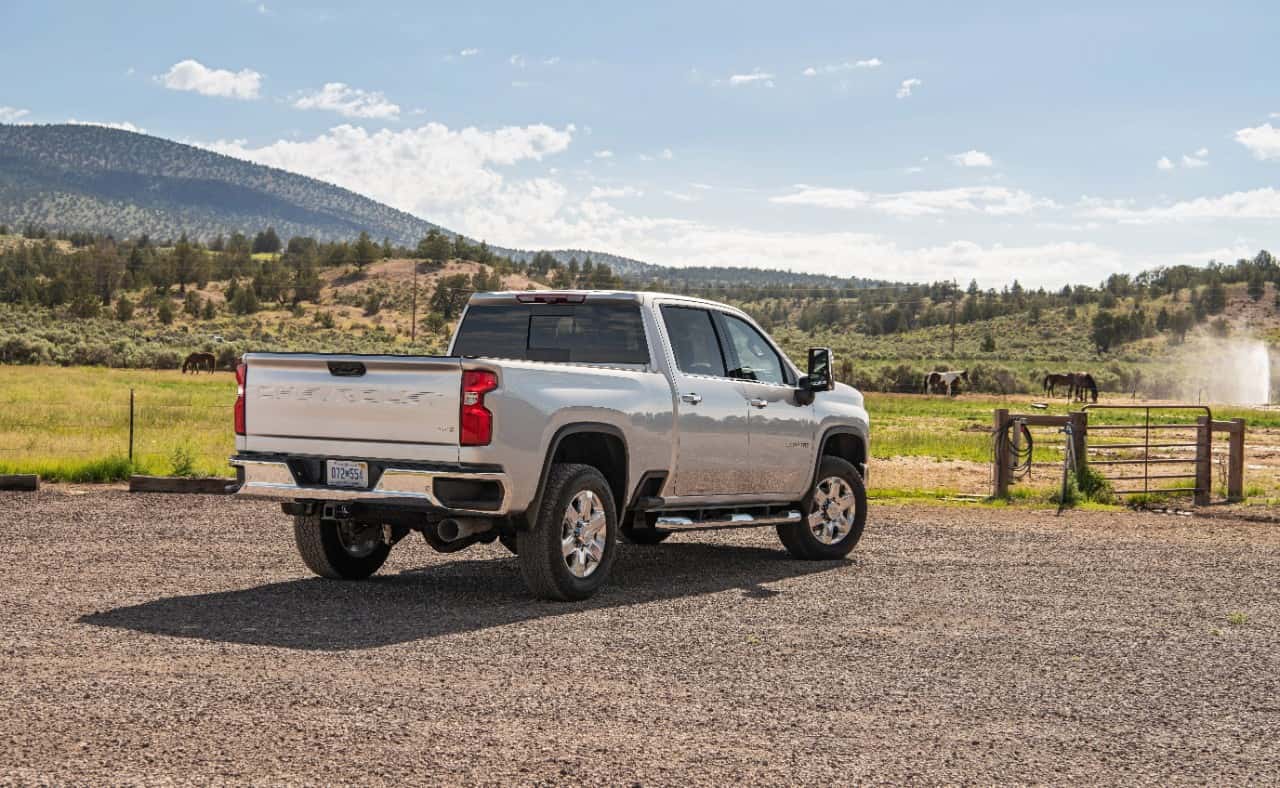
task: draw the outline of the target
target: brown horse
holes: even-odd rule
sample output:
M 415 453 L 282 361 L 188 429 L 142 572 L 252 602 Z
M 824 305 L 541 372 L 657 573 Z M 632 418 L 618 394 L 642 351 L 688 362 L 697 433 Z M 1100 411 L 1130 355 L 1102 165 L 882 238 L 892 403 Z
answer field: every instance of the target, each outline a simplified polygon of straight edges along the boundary
M 1051 373 L 1046 375 L 1043 381 L 1043 387 L 1044 393 L 1050 396 L 1056 396 L 1056 389 L 1060 386 L 1065 387 L 1067 392 L 1066 396 L 1070 399 L 1073 395 L 1075 390 L 1077 373 Z
M 196 352 L 190 354 L 183 363 L 182 368 L 182 373 L 185 374 L 190 371 L 194 374 L 198 374 L 201 370 L 206 370 L 210 373 L 214 372 L 216 368 L 216 358 L 213 353 L 201 352 Z
M 1078 402 L 1086 402 L 1091 397 L 1092 403 L 1097 403 L 1098 399 L 1098 387 L 1092 375 L 1086 372 L 1074 372 L 1073 394 Z

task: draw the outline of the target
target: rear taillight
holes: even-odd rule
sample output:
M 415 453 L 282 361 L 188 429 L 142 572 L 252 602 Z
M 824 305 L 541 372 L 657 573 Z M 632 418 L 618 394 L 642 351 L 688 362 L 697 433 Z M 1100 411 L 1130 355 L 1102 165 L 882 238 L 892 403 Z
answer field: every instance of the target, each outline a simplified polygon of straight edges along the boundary
M 463 375 L 460 414 L 460 444 L 464 446 L 482 446 L 491 443 L 493 414 L 484 406 L 484 394 L 497 388 L 498 383 L 496 374 L 485 370 L 464 370 Z
M 236 435 L 246 435 L 246 421 L 245 417 L 247 368 L 246 364 L 238 363 L 235 372 L 237 387 L 237 396 L 234 407 L 234 427 Z

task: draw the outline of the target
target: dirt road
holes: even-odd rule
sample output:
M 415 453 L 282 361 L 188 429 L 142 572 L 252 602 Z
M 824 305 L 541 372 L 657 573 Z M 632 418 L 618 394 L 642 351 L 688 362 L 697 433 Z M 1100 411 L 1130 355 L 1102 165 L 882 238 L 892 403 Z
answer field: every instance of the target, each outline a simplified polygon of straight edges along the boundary
M 0 782 L 725 783 L 938 782 L 1186 782 L 1269 781 L 1280 773 L 1280 530 L 1274 525 L 1153 515 L 927 507 L 878 507 L 851 562 L 804 564 L 785 559 L 771 530 L 674 538 L 663 546 L 628 549 L 606 591 L 587 604 L 550 604 L 527 598 L 512 559 L 499 545 L 442 557 L 415 539 L 401 544 L 376 580 L 349 585 L 310 578 L 293 552 L 289 524 L 271 505 L 209 497 L 143 496 L 101 491 L 85 494 L 0 494 Z

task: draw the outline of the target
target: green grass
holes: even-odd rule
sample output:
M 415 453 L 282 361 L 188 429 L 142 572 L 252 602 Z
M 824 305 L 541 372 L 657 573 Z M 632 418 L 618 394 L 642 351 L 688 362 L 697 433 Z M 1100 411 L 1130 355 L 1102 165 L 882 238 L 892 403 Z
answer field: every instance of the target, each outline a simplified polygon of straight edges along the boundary
M 231 423 L 236 384 L 230 373 L 186 377 L 175 371 L 116 370 L 92 367 L 30 367 L 0 366 L 0 473 L 35 473 L 50 481 L 100 482 L 124 479 L 132 473 L 167 475 L 172 474 L 225 475 L 231 472 L 225 461 L 235 446 Z M 129 461 L 129 388 L 135 391 L 134 459 Z
M 106 481 L 126 478 L 131 472 L 166 475 L 226 475 L 231 471 L 226 462 L 234 443 L 231 427 L 234 381 L 229 373 L 185 377 L 177 372 L 86 367 L 0 366 L 0 473 L 35 473 L 54 481 Z M 1057 400 L 1045 411 L 1032 411 L 1026 401 L 991 396 L 935 397 L 868 393 L 865 400 L 872 421 L 871 450 L 874 459 L 908 456 L 986 463 L 990 461 L 992 410 L 1001 407 L 1017 412 L 1067 413 L 1072 406 Z M 1061 436 L 1053 428 L 1034 429 L 1037 463 L 1061 463 Z M 940 489 L 872 489 L 870 494 L 880 499 L 933 499 L 954 497 L 955 491 Z M 1215 418 L 1244 416 L 1251 427 L 1280 426 L 1280 412 L 1238 409 L 1215 411 Z M 134 463 L 129 462 L 129 388 L 135 389 Z M 1095 417 L 1113 423 L 1139 424 L 1141 414 L 1121 411 Z M 1187 419 L 1187 412 L 1153 416 L 1166 421 Z

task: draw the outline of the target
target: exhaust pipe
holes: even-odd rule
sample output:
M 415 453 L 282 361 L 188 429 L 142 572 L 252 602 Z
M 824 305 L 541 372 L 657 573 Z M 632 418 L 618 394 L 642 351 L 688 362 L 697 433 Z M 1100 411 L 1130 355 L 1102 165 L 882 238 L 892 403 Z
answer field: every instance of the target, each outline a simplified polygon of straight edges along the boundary
M 436 527 L 436 534 L 443 542 L 454 542 L 484 533 L 493 528 L 493 523 L 488 520 L 477 518 L 449 518 L 439 522 Z

